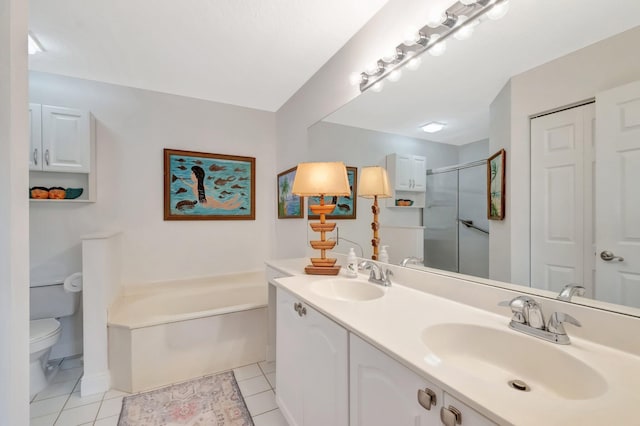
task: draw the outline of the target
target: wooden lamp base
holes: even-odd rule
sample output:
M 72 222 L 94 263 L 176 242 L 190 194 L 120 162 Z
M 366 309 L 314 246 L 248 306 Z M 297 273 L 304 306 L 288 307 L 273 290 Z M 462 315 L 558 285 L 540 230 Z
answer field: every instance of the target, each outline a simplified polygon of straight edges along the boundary
M 331 213 L 335 208 L 335 204 L 324 205 L 324 196 L 320 196 L 320 205 L 311 205 L 310 208 L 313 213 L 320 216 L 320 223 L 310 223 L 311 229 L 316 232 L 320 232 L 320 240 L 315 240 L 309 241 L 312 247 L 321 251 L 321 257 L 317 258 L 311 258 L 311 265 L 305 266 L 305 273 L 312 275 L 337 275 L 340 270 L 340 266 L 336 264 L 337 258 L 326 258 L 326 250 L 332 250 L 336 244 L 336 241 L 330 241 L 326 240 L 326 232 L 330 232 L 335 229 L 336 223 L 330 223 L 325 221 L 325 215 Z

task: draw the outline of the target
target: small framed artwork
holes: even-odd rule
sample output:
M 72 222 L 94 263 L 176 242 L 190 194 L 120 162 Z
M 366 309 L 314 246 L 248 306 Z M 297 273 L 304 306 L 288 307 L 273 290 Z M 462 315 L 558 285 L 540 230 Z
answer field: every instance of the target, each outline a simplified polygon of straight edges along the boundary
M 351 193 L 349 196 L 325 196 L 325 204 L 336 204 L 336 208 L 332 214 L 326 215 L 326 219 L 356 219 L 357 197 L 357 167 L 346 166 Z M 309 205 L 319 204 L 319 197 L 309 197 Z M 313 220 L 319 219 L 319 216 L 312 213 L 310 209 L 308 209 L 308 219 Z
M 506 151 L 502 149 L 487 160 L 487 194 L 488 220 L 503 220 L 505 216 L 505 181 Z
M 164 149 L 164 220 L 255 220 L 255 158 L 248 157 Z
M 297 196 L 291 192 L 297 169 L 297 166 L 277 174 L 277 181 L 278 205 L 278 219 L 300 218 L 304 218 L 304 197 Z

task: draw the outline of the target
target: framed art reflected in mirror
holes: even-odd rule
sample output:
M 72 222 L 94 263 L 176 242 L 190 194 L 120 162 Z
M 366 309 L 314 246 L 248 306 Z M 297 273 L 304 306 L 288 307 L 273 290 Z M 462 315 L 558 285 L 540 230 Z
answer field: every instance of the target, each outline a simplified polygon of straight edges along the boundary
M 487 199 L 488 219 L 493 220 L 503 220 L 505 216 L 505 179 L 506 151 L 502 149 L 487 159 Z

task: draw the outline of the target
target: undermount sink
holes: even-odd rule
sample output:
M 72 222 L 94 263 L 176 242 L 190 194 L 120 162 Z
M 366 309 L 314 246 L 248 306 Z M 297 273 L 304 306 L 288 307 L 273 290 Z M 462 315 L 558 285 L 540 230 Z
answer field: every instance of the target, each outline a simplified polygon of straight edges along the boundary
M 530 392 L 544 392 L 564 399 L 581 400 L 594 398 L 604 393 L 607 389 L 607 383 L 598 372 L 580 360 L 554 344 L 520 334 L 507 328 L 503 331 L 497 329 L 469 324 L 448 323 L 427 327 L 421 335 L 422 342 L 431 353 L 424 359 L 431 364 L 458 370 L 493 384 L 508 386 L 510 381 L 516 380 L 526 383 Z M 517 381 L 513 392 L 522 391 Z
M 357 279 L 336 278 L 332 279 L 315 281 L 310 284 L 310 290 L 316 294 L 323 297 L 336 300 L 349 301 L 364 301 L 376 299 L 382 297 L 385 293 L 385 289 L 381 286 Z

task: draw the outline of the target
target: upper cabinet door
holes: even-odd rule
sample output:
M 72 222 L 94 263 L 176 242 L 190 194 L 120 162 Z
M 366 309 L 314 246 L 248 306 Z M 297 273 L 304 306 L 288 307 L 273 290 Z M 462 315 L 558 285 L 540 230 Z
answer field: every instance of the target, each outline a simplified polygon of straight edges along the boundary
M 50 171 L 84 173 L 90 173 L 91 144 L 89 114 L 85 111 L 75 109 L 42 105 L 42 149 L 43 171 Z
M 413 184 L 412 189 L 416 191 L 426 191 L 426 158 L 423 156 L 418 156 L 414 155 L 412 158 L 412 166 Z
M 393 164 L 391 173 L 394 173 L 395 190 L 412 190 L 412 155 L 392 154 L 392 161 Z
M 42 122 L 41 117 L 42 109 L 40 104 L 29 104 L 30 147 L 29 154 L 29 170 L 42 170 Z

